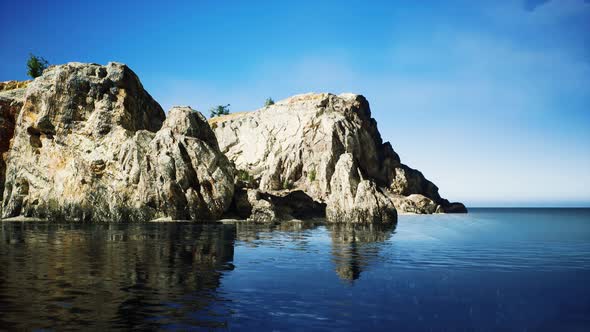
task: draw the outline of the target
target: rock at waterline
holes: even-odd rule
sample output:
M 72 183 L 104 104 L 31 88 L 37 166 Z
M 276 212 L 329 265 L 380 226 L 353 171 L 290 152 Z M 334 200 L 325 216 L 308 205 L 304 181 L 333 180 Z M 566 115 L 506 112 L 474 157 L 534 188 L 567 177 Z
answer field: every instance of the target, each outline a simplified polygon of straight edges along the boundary
M 291 218 L 304 218 L 326 215 L 330 222 L 353 223 L 390 223 L 396 220 L 396 209 L 402 213 L 466 212 L 464 205 L 441 198 L 436 187 L 418 171 L 402 164 L 389 143 L 383 143 L 365 97 L 357 95 L 312 94 L 295 96 L 255 112 L 234 114 L 210 120 L 210 126 L 201 114 L 186 107 L 171 108 L 167 119 L 161 108 L 143 88 L 136 75 L 125 65 L 114 63 L 103 66 L 92 64 L 71 63 L 51 67 L 27 86 L 0 92 L 0 185 L 4 185 L 1 216 L 103 221 L 138 221 L 152 219 L 217 219 L 232 206 L 236 214 L 248 211 L 250 220 L 275 221 Z M 238 166 L 238 189 L 234 197 L 234 168 L 227 156 Z
M 234 201 L 228 214 L 253 222 L 272 223 L 295 219 L 302 220 L 320 218 L 326 217 L 326 208 L 325 204 L 316 202 L 310 197 L 302 191 L 286 191 L 264 192 L 257 189 L 236 188 L 234 196 Z
M 27 86 L 22 108 L 17 116 L 13 139 L 6 160 L 6 178 L 2 214 L 4 218 L 18 216 L 75 220 L 110 221 L 143 221 L 158 218 L 186 219 L 190 220 L 217 219 L 228 208 L 233 196 L 233 168 L 224 155 L 220 152 L 214 135 L 203 116 L 187 107 L 171 108 L 167 119 L 161 107 L 144 89 L 135 73 L 123 64 L 113 63 L 104 66 L 93 64 L 69 63 L 64 65 L 51 67 Z
M 264 192 L 271 192 L 279 190 L 301 190 L 318 203 L 325 203 L 328 220 L 334 222 L 355 222 L 362 223 L 395 221 L 395 211 L 406 213 L 467 212 L 462 203 L 452 203 L 440 197 L 437 187 L 419 172 L 401 163 L 390 143 L 382 141 L 376 122 L 371 116 L 369 104 L 363 96 L 352 94 L 336 95 L 324 93 L 297 95 L 252 112 L 236 113 L 208 120 L 217 136 L 221 149 L 236 166 L 238 173 L 244 174 L 256 188 Z M 425 201 L 417 204 L 411 195 L 419 195 Z M 342 170 L 337 173 L 337 166 L 343 157 Z

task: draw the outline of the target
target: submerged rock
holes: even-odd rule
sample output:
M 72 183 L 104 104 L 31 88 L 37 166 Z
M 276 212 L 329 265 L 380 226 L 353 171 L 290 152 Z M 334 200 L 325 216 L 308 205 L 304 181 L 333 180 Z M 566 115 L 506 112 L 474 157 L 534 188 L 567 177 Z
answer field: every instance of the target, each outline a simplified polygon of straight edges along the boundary
M 218 218 L 229 207 L 233 194 L 233 167 L 220 151 L 214 134 L 201 114 L 186 107 L 172 108 L 167 119 L 161 107 L 143 88 L 135 73 L 123 64 L 113 63 L 103 66 L 93 64 L 69 63 L 65 65 L 51 67 L 27 86 L 22 108 L 17 117 L 13 141 L 8 155 L 2 217 L 24 216 L 28 217 L 104 221 L 136 221 L 162 218 L 198 220 Z
M 297 95 L 253 112 L 236 113 L 211 119 L 210 123 L 215 132 L 221 149 L 236 166 L 239 172 L 244 173 L 261 191 L 292 190 L 301 190 L 319 203 L 326 203 L 328 221 L 371 222 L 377 221 L 386 222 L 394 221 L 393 206 L 401 213 L 410 212 L 430 213 L 437 212 L 455 212 L 460 210 L 446 200 L 441 198 L 435 185 L 424 177 L 422 173 L 403 164 L 389 143 L 382 141 L 376 122 L 371 116 L 369 104 L 363 96 L 351 94 L 331 95 L 326 93 Z M 408 197 L 413 194 L 418 194 L 432 201 L 436 205 L 434 210 L 428 205 L 412 205 Z M 342 170 L 338 171 L 337 166 L 343 157 Z

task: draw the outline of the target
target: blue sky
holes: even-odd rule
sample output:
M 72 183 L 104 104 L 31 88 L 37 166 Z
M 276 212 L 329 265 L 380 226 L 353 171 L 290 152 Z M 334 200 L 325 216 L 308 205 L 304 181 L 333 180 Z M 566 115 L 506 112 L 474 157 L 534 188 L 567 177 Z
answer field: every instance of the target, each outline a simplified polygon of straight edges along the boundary
M 173 105 L 189 105 L 203 112 L 213 105 L 230 103 L 232 112 L 259 108 L 267 96 L 279 99 L 305 92 L 355 92 L 367 96 L 384 139 L 390 141 L 405 163 L 420 170 L 439 186 L 442 194 L 452 200 L 464 201 L 468 206 L 500 205 L 555 206 L 590 206 L 590 3 L 584 0 L 446 1 L 211 1 L 126 2 L 33 1 L 0 1 L 0 81 L 26 78 L 25 61 L 30 52 L 41 55 L 56 64 L 72 61 L 106 63 L 113 60 L 126 63 L 139 75 L 146 89 L 167 109 Z

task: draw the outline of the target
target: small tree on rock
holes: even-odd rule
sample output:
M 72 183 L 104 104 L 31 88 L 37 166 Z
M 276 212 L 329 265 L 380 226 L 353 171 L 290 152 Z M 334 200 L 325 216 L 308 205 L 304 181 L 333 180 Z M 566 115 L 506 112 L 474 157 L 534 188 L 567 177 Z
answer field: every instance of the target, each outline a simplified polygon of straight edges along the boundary
M 230 113 L 229 108 L 230 104 L 226 104 L 228 105 L 218 105 L 210 109 L 210 117 L 212 118 L 217 116 L 226 115 Z
M 264 106 L 267 107 L 275 104 L 274 100 L 270 97 L 266 99 L 265 102 Z
M 32 54 L 31 53 L 27 62 L 27 67 L 28 69 L 27 74 L 33 79 L 42 75 L 44 70 L 48 67 L 48 61 L 42 57 L 38 57 Z

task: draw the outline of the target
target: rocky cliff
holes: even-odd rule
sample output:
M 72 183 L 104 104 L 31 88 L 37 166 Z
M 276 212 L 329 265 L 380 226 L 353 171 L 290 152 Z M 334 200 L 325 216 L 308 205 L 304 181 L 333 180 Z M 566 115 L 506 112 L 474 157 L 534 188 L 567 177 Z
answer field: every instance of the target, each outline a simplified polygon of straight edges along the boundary
M 25 90 L 21 88 L 8 89 L 9 83 L 11 83 L 11 87 L 19 85 L 14 81 L 9 81 L 11 82 L 0 83 L 0 202 L 2 201 L 4 188 L 6 165 L 5 159 L 10 146 L 10 142 L 14 134 L 16 118 L 23 104 Z
M 256 111 L 240 113 L 214 118 L 209 121 L 217 137 L 222 151 L 234 162 L 238 172 L 255 187 L 264 192 L 271 192 L 283 190 L 301 190 L 318 202 L 327 204 L 326 211 L 329 222 L 388 222 L 396 219 L 396 210 L 405 213 L 467 212 L 461 203 L 451 203 L 439 195 L 437 187 L 419 172 L 401 163 L 399 157 L 388 142 L 383 142 L 377 127 L 376 121 L 372 118 L 368 102 L 363 96 L 351 94 L 306 94 L 292 97 Z
M 10 81 L 0 82 L 0 92 L 3 92 L 11 90 L 23 89 L 27 87 L 27 86 L 31 81 L 32 80 L 22 81 L 17 81 L 14 80 Z
M 391 223 L 396 221 L 398 211 L 404 213 L 467 212 L 462 204 L 450 202 L 440 197 L 437 187 L 416 170 L 404 165 L 389 143 L 382 140 L 365 98 L 355 94 L 314 94 L 298 95 L 253 112 L 232 114 L 207 121 L 201 114 L 188 107 L 173 107 L 166 115 L 160 106 L 144 89 L 135 73 L 123 64 L 111 63 L 107 65 L 70 63 L 46 69 L 43 75 L 30 82 L 9 82 L 0 86 L 0 130 L 0 197 L 2 218 L 25 217 L 93 221 L 143 221 L 152 219 L 205 220 L 231 215 L 256 221 L 273 222 L 285 219 L 326 217 L 330 223 Z
M 217 219 L 229 207 L 234 191 L 232 166 L 220 151 L 214 134 L 203 116 L 187 107 L 178 107 L 170 110 L 167 118 L 159 104 L 145 91 L 136 75 L 125 64 L 113 63 L 103 66 L 93 64 L 69 63 L 65 65 L 51 67 L 29 84 L 21 100 L 0 98 L 2 114 L 2 150 L 6 150 L 7 138 L 13 136 L 6 158 L 6 165 L 2 217 L 26 216 L 31 217 L 76 220 L 111 221 L 138 221 L 156 218 L 185 219 Z M 4 125 L 7 119 L 14 119 L 13 124 Z

